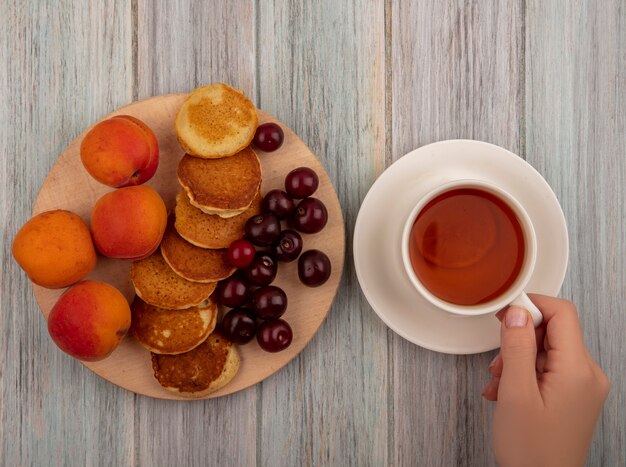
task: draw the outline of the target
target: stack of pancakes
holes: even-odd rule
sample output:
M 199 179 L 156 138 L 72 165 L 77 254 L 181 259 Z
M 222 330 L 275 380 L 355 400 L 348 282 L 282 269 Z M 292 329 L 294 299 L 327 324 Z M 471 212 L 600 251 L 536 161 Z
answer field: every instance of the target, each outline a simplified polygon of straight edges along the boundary
M 191 93 L 182 105 L 176 117 L 175 128 L 179 140 L 186 153 L 179 163 L 177 174 L 181 188 L 159 250 L 149 257 L 134 263 L 131 268 L 131 277 L 137 296 L 133 304 L 132 328 L 137 340 L 152 353 L 152 364 L 156 378 L 164 388 L 197 398 L 225 386 L 236 374 L 240 361 L 236 346 L 215 329 L 218 311 L 211 297 L 217 282 L 236 272 L 226 261 L 226 249 L 234 240 L 242 238 L 246 221 L 261 211 L 261 170 L 259 158 L 249 146 L 258 125 L 256 107 L 240 92 L 221 83 L 200 88 Z

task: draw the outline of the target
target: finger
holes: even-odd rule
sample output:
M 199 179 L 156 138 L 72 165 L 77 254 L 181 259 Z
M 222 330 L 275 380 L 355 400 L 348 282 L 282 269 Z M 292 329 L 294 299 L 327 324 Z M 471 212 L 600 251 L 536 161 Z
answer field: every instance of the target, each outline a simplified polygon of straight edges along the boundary
M 496 401 L 498 397 L 498 390 L 500 378 L 494 376 L 487 384 L 483 389 L 482 394 L 483 398 L 489 401 Z
M 550 351 L 551 349 L 547 333 L 544 335 L 543 346 L 544 350 L 546 351 Z
M 530 294 L 529 297 L 537 306 L 543 314 L 546 325 L 546 339 L 548 343 L 548 348 L 556 350 L 562 350 L 573 357 L 578 358 L 585 349 L 583 337 L 577 313 L 576 308 L 572 303 L 568 301 L 546 296 L 534 294 Z
M 500 353 L 498 353 L 491 362 L 488 368 L 488 370 L 492 375 L 493 376 L 500 377 L 502 372 L 502 359 Z
M 545 322 L 542 322 L 539 326 L 535 328 L 536 339 L 536 343 L 538 351 L 541 351 L 545 349 L 544 344 L 545 343 L 546 329 Z
M 536 365 L 536 369 L 539 374 L 540 374 L 544 373 L 544 371 L 547 359 L 547 352 L 545 351 L 539 351 L 537 355 Z
M 536 360 L 537 350 L 535 330 L 532 319 L 528 311 L 516 306 L 511 306 L 506 312 L 501 325 L 501 345 L 500 352 L 503 362 L 503 366 L 499 384 L 498 401 L 511 401 L 523 403 L 527 403 L 529 399 L 540 397 L 536 376 Z
M 537 349 L 542 349 L 544 346 L 544 342 L 546 331 L 546 326 L 544 320 L 540 325 L 535 328 Z M 499 311 L 495 315 L 499 321 L 502 321 L 508 307 Z M 490 366 L 494 364 L 493 361 Z

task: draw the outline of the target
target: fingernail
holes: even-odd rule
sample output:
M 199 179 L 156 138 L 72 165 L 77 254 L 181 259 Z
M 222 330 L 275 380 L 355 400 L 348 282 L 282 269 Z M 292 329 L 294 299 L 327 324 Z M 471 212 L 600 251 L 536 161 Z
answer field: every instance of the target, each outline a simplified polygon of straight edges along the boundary
M 481 395 L 484 396 L 491 388 L 491 387 L 494 383 L 494 379 L 492 378 L 484 387 L 482 390 Z
M 498 360 L 500 356 L 500 354 L 497 354 L 492 360 L 489 365 L 488 368 L 490 369 L 495 365 Z
M 522 308 L 514 306 L 511 306 L 507 311 L 505 318 L 505 326 L 508 328 L 524 327 L 527 325 L 528 317 L 528 312 Z

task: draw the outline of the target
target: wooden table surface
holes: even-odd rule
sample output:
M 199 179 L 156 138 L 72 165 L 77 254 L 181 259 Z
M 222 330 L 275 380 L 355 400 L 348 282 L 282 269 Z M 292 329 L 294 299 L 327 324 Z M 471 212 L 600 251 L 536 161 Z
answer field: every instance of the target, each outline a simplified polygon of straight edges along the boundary
M 359 205 L 372 184 L 385 168 L 412 149 L 438 140 L 469 137 L 498 144 L 520 155 L 546 178 L 563 206 L 570 234 L 570 266 L 560 295 L 577 302 L 589 350 L 608 374 L 613 386 L 595 434 L 587 465 L 616 467 L 626 461 L 626 313 L 626 5 L 623 0 L 532 0 L 500 1 L 422 0 L 218 1 L 13 1 L 0 3 L 0 208 L 1 212 L 0 465 L 234 465 L 238 466 L 365 465 L 483 466 L 495 464 L 489 443 L 492 408 L 479 394 L 488 379 L 487 366 L 495 352 L 469 356 L 441 355 L 410 344 L 385 327 L 361 294 L 352 263 L 351 238 Z M 348 244 L 344 276 L 331 313 L 308 347 L 284 369 L 256 386 L 222 399 L 181 403 L 140 397 L 104 381 L 58 350 L 51 341 L 27 280 L 9 254 L 13 235 L 28 218 L 43 179 L 64 147 L 90 124 L 120 106 L 157 94 L 186 91 L 213 81 L 225 81 L 244 90 L 259 107 L 279 118 L 294 130 L 321 159 L 335 185 L 345 215 Z

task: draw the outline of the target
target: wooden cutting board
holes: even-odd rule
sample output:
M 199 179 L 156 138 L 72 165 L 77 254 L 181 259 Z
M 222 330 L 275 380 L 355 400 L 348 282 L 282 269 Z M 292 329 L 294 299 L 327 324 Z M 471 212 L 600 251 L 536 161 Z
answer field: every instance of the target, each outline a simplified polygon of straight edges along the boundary
M 285 139 L 281 148 L 271 154 L 256 150 L 261 161 L 263 178 L 262 194 L 274 188 L 284 188 L 284 176 L 295 167 L 308 166 L 319 175 L 320 185 L 314 196 L 322 200 L 328 209 L 329 219 L 325 230 L 313 235 L 303 234 L 304 251 L 315 248 L 324 251 L 331 260 L 332 272 L 328 281 L 319 288 L 308 288 L 300 283 L 297 274 L 297 262 L 280 264 L 275 284 L 284 289 L 288 297 L 288 309 L 283 317 L 293 328 L 293 341 L 287 349 L 278 353 L 267 353 L 260 349 L 256 340 L 239 347 L 241 362 L 240 371 L 229 384 L 206 398 L 224 396 L 258 383 L 283 367 L 303 349 L 317 331 L 329 311 L 340 281 L 343 269 L 345 245 L 344 223 L 338 198 L 330 180 L 320 162 L 310 150 L 290 129 L 259 109 L 259 123 L 272 122 L 278 123 L 284 131 Z M 112 189 L 91 178 L 82 165 L 79 154 L 80 143 L 88 129 L 66 148 L 50 171 L 36 199 L 33 214 L 53 209 L 66 209 L 78 214 L 89 224 L 91 211 L 97 199 Z M 169 94 L 135 102 L 112 113 L 105 118 L 125 114 L 139 118 L 152 128 L 158 140 L 160 149 L 160 164 L 155 176 L 147 183 L 161 194 L 169 211 L 175 204 L 175 197 L 180 189 L 176 177 L 177 165 L 184 153 L 177 140 L 173 125 L 176 112 L 187 94 Z M 85 366 L 103 378 L 129 391 L 156 398 L 190 400 L 162 388 L 153 376 L 150 354 L 131 336 L 127 336 L 109 357 L 99 362 L 82 362 Z M 99 256 L 97 266 L 87 278 L 104 281 L 118 288 L 131 303 L 135 291 L 129 278 L 130 262 Z M 45 318 L 64 290 L 51 290 L 33 285 L 36 298 Z

